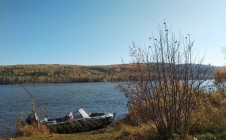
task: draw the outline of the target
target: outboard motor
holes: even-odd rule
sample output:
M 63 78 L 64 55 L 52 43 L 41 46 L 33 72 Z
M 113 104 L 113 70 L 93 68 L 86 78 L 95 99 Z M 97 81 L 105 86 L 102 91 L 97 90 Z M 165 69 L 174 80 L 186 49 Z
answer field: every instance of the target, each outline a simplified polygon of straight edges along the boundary
M 31 124 L 39 122 L 38 121 L 38 117 L 36 113 L 36 112 L 32 113 L 29 113 L 28 116 L 25 121 L 26 121 L 27 124 Z

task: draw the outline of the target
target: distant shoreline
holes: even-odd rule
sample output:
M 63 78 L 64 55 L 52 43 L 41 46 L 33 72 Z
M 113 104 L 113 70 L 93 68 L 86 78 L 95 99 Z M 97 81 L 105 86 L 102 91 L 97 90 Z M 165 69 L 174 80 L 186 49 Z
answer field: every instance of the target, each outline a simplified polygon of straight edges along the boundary
M 46 64 L 42 64 L 38 65 L 16 65 L 4 66 L 0 66 L 0 85 L 13 84 L 34 83 L 79 83 L 100 82 L 109 82 L 122 81 L 120 78 L 120 72 L 123 66 L 126 66 L 124 65 L 118 65 L 96 66 L 92 66 L 70 65 L 55 65 L 57 64 L 50 65 Z
M 31 65 L 18 65 L 0 66 L 0 85 L 18 84 L 41 83 L 80 83 L 103 82 L 115 82 L 126 81 L 122 78 L 124 78 L 121 74 L 130 68 L 130 64 L 107 65 L 89 66 L 75 65 L 71 65 L 49 64 L 39 64 L 35 65 L 29 64 Z M 203 65 L 200 66 L 204 68 L 208 67 L 210 68 L 209 77 L 207 78 L 212 78 L 214 72 L 217 68 L 213 66 Z M 155 63 L 150 65 L 155 66 Z

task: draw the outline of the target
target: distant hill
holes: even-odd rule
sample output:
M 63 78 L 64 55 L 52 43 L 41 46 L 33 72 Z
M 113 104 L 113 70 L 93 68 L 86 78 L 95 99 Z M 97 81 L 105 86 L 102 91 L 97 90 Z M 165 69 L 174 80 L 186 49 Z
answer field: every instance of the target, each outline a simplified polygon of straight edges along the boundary
M 53 64 L 51 65 L 42 64 L 38 65 L 20 65 L 4 66 L 0 66 L 0 84 L 7 84 L 28 83 L 65 83 L 86 82 L 94 82 L 113 81 L 120 81 L 119 76 L 118 74 L 120 70 L 120 65 L 98 66 L 92 66 L 70 65 L 63 65 Z
M 18 65 L 4 66 L 0 66 L 0 84 L 8 84 L 29 83 L 68 83 L 89 82 L 109 82 L 122 81 L 122 77 L 120 77 L 120 72 L 124 71 L 130 67 L 130 64 L 109 65 L 99 66 L 93 66 L 71 65 L 64 65 L 54 64 L 50 65 L 44 64 L 40 64 L 38 65 Z M 212 78 L 214 72 L 217 68 L 213 66 L 202 65 L 203 69 L 209 67 L 209 72 L 208 70 L 209 78 Z

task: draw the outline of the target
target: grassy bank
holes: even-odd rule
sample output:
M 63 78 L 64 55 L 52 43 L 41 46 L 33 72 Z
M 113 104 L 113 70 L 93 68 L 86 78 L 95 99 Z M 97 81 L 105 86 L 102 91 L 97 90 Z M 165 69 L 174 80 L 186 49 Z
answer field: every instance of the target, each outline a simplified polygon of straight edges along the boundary
M 36 132 L 30 133 L 32 131 L 32 127 L 29 131 L 29 134 L 27 133 L 26 135 L 22 136 L 15 137 L 2 139 L 0 137 L 0 140 L 6 140 L 4 139 L 15 140 L 77 140 L 75 139 L 82 140 L 104 140 L 102 139 L 109 140 L 158 140 L 162 138 L 159 138 L 156 130 L 153 124 L 154 123 L 149 123 L 141 124 L 136 126 L 132 126 L 128 124 L 120 122 L 117 122 L 105 128 L 93 131 L 81 133 L 73 134 L 51 134 L 44 132 Z M 175 140 L 193 140 L 195 136 L 198 140 L 206 140 L 225 139 L 226 137 L 226 133 L 215 133 L 215 134 L 207 132 L 202 132 L 204 133 L 190 135 L 185 137 L 175 136 Z
M 67 140 L 73 140 L 77 139 L 86 140 L 99 140 L 103 139 L 112 140 L 123 139 L 127 140 L 142 139 L 149 139 L 154 137 L 156 133 L 156 131 L 153 125 L 146 124 L 142 124 L 138 126 L 133 126 L 126 124 L 122 122 L 116 122 L 118 123 L 114 123 L 109 126 L 105 128 L 93 131 L 81 133 L 73 134 L 51 134 L 45 131 L 39 130 L 38 129 L 39 132 L 32 130 L 33 128 L 28 127 L 23 131 L 27 131 L 22 135 L 24 136 L 19 136 L 14 138 L 10 138 L 8 139 L 19 140 Z

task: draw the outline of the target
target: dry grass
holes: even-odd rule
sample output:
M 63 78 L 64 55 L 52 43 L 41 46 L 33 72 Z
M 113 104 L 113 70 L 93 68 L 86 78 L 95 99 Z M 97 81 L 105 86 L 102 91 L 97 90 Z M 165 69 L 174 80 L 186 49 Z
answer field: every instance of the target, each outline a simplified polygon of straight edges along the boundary
M 137 126 L 133 126 L 123 123 L 125 122 L 119 121 L 121 122 L 114 123 L 109 126 L 105 128 L 93 131 L 81 133 L 73 134 L 50 134 L 44 125 L 40 125 L 36 126 L 28 125 L 23 126 L 20 130 L 20 134 L 16 137 L 10 139 L 17 140 L 31 140 L 29 139 L 36 140 L 72 140 L 76 139 L 87 140 L 98 140 L 102 139 L 111 140 L 137 140 L 144 139 L 142 140 L 149 139 L 156 135 L 156 131 L 153 125 L 149 123 L 143 124 L 141 124 Z
M 48 129 L 44 124 L 38 123 L 37 124 L 29 125 L 25 125 L 19 128 L 17 134 L 17 136 L 26 136 L 41 135 L 48 135 L 50 134 Z
M 48 135 L 50 134 L 48 128 L 47 129 L 46 125 L 42 124 L 37 122 L 30 125 L 26 124 L 27 123 L 23 121 L 23 115 L 21 112 L 18 118 L 17 127 L 17 136 L 29 136 L 40 135 L 44 135 L 42 136 Z

